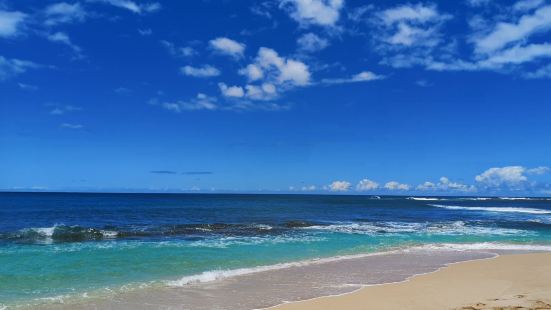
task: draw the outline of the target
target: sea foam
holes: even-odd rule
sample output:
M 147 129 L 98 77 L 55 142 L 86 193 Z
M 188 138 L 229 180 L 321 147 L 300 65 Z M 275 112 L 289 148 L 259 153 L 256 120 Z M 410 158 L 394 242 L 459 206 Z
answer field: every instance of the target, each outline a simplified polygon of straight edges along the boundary
M 380 222 L 358 223 L 338 223 L 330 225 L 309 226 L 302 229 L 309 230 L 328 231 L 338 233 L 373 235 L 390 234 L 409 234 L 413 233 L 418 234 L 449 235 L 499 235 L 503 236 L 510 235 L 531 235 L 534 233 L 529 231 L 516 229 L 506 228 L 486 227 L 474 225 L 469 225 L 462 221 L 455 221 L 451 222 L 420 223 L 416 222 L 412 223 L 406 222 Z
M 479 250 L 508 250 L 531 251 L 551 251 L 551 245 L 525 244 L 497 243 L 499 242 L 482 242 L 478 243 L 449 243 L 429 244 L 421 246 L 415 248 L 431 250 L 456 250 L 460 251 Z
M 532 208 L 510 207 L 477 207 L 455 206 L 450 205 L 430 204 L 434 207 L 447 209 L 452 210 L 459 210 L 476 211 L 499 212 L 516 213 L 539 214 L 551 214 L 551 210 L 540 209 Z

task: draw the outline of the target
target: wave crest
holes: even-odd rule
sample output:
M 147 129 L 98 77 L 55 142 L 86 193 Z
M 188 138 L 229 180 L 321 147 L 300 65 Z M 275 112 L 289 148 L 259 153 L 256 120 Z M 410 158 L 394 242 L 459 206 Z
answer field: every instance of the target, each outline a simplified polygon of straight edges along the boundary
M 457 206 L 449 205 L 431 204 L 430 206 L 452 210 L 456 210 L 479 211 L 493 212 L 516 213 L 539 214 L 551 214 L 551 210 L 539 209 L 534 208 L 512 207 L 475 207 Z

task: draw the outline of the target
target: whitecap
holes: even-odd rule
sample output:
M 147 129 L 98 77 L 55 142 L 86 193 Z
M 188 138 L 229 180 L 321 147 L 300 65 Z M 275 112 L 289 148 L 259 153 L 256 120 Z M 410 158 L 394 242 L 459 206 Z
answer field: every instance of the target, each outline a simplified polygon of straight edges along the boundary
M 441 200 L 440 198 L 432 197 L 408 197 L 407 199 L 419 201 L 436 201 Z
M 515 244 L 509 243 L 487 242 L 483 242 L 479 243 L 451 243 L 429 244 L 417 247 L 416 248 L 426 249 L 433 250 L 458 250 L 462 251 L 475 250 L 509 250 L 532 251 L 551 251 L 551 245 L 529 244 Z
M 456 210 L 479 211 L 496 212 L 517 213 L 540 214 L 551 214 L 551 210 L 539 209 L 533 208 L 511 207 L 475 207 L 457 206 L 447 205 L 431 204 L 430 206 L 452 210 Z

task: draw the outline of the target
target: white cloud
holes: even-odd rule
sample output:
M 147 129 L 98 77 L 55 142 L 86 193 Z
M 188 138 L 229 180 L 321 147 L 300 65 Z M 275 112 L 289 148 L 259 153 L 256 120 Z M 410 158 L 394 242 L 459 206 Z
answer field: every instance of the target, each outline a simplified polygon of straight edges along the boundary
M 148 101 L 148 104 L 159 106 L 167 110 L 178 113 L 185 111 L 197 111 L 201 110 L 210 111 L 250 111 L 254 110 L 269 111 L 277 111 L 289 109 L 287 105 L 278 104 L 269 102 L 253 103 L 250 100 L 248 90 L 242 88 L 238 86 L 228 86 L 222 83 L 220 83 L 221 90 L 225 96 L 235 99 L 227 102 L 219 102 L 217 98 L 200 93 L 195 97 L 189 100 L 168 101 L 162 102 L 157 98 L 153 98 Z M 245 92 L 242 97 L 241 92 Z
M 271 72 L 271 75 L 278 84 L 288 83 L 292 85 L 296 85 L 303 86 L 308 84 L 310 80 L 310 72 L 308 66 L 301 61 L 280 57 L 276 51 L 272 49 L 264 47 L 260 47 L 256 60 L 256 65 L 263 69 L 265 71 Z
M 47 6 L 44 12 L 46 19 L 45 23 L 47 26 L 51 26 L 63 23 L 82 22 L 86 17 L 86 13 L 79 2 L 72 4 L 65 2 L 59 2 Z
M 15 11 L 6 11 L 0 10 L 0 38 L 4 37 L 5 38 L 12 37 L 18 35 L 25 19 L 26 19 L 27 15 L 21 12 Z
M 450 19 L 451 15 L 439 13 L 435 5 L 429 5 L 417 4 L 415 5 L 407 4 L 384 10 L 378 13 L 374 21 L 380 30 L 379 40 L 394 47 L 405 47 L 418 46 L 433 47 L 439 44 L 441 40 L 441 34 L 439 30 L 443 22 Z
M 513 5 L 513 9 L 516 11 L 520 11 L 522 12 L 531 10 L 539 7 L 545 3 L 545 0 L 522 0 L 517 2 Z
M 338 21 L 340 17 L 340 10 L 343 8 L 344 0 L 281 0 L 281 6 L 287 9 L 291 17 L 302 25 L 305 26 L 313 24 L 323 26 L 334 26 Z
M 165 102 L 161 104 L 162 107 L 170 111 L 178 113 L 185 111 L 211 110 L 215 110 L 219 109 L 216 98 L 205 95 L 206 94 L 199 93 L 196 97 L 188 101 Z
M 137 30 L 140 35 L 145 36 L 149 36 L 153 33 L 152 29 L 148 28 L 143 28 L 145 29 L 139 29 Z
M 77 106 L 68 105 L 62 106 L 54 105 L 54 107 L 50 112 L 51 115 L 61 115 L 69 112 L 80 111 L 82 110 L 82 108 Z
M 40 65 L 30 61 L 25 60 L 15 59 L 14 58 L 10 59 L 0 56 L 0 81 L 2 81 L 12 77 L 23 73 L 30 69 L 35 69 L 40 67 Z
M 528 181 L 527 175 L 534 174 L 542 174 L 550 172 L 548 167 L 538 167 L 530 169 L 526 168 L 522 166 L 507 166 L 505 167 L 497 167 L 488 169 L 481 174 L 476 176 L 475 179 L 476 181 L 489 187 L 496 187 L 507 186 L 511 187 L 520 185 Z
M 351 187 L 351 183 L 347 181 L 333 181 L 328 187 L 328 188 L 330 191 L 341 192 L 348 191 Z
M 551 4 L 540 8 L 530 15 L 525 15 L 521 17 L 517 23 L 509 23 L 501 22 L 497 23 L 493 30 L 487 34 L 481 36 L 477 35 L 473 40 L 475 44 L 475 49 L 477 53 L 483 53 L 488 54 L 500 49 L 511 43 L 517 42 L 526 39 L 533 34 L 546 31 L 551 28 Z
M 77 54 L 81 52 L 81 48 L 73 43 L 67 34 L 63 32 L 55 32 L 57 33 L 49 34 L 47 35 L 47 39 L 52 42 L 60 43 L 65 45 L 69 47 L 74 50 Z
M 403 5 L 388 9 L 381 12 L 380 16 L 384 23 L 391 25 L 395 23 L 399 23 L 407 21 L 423 23 L 436 19 L 441 18 L 435 7 L 430 5 L 416 4 L 418 5 Z
M 394 181 L 390 181 L 385 184 L 384 187 L 385 188 L 389 190 L 408 190 L 410 189 L 410 185 L 401 183 Z
M 529 79 L 530 79 L 551 78 L 551 64 L 549 64 L 536 70 L 532 72 L 528 72 L 523 74 L 523 77 Z
M 416 187 L 417 190 L 424 190 L 422 191 L 429 190 L 435 190 L 437 188 L 436 184 L 435 184 L 431 182 L 427 181 L 421 184 Z
M 329 44 L 328 40 L 320 37 L 313 33 L 306 33 L 297 39 L 298 50 L 305 52 L 316 52 L 325 49 Z
M 250 85 L 250 84 L 245 86 L 246 92 L 246 97 L 252 100 L 269 100 L 274 99 L 277 95 L 277 89 L 275 85 L 270 83 L 263 83 L 263 84 L 259 86 L 255 85 Z
M 225 37 L 220 37 L 209 41 L 210 46 L 216 51 L 222 54 L 228 55 L 237 58 L 239 58 L 243 56 L 246 45 Z
M 38 90 L 38 86 L 29 84 L 21 83 L 20 82 L 16 84 L 18 85 L 20 89 L 27 91 L 33 91 Z
M 350 83 L 365 82 L 383 79 L 384 77 L 385 76 L 375 74 L 375 73 L 368 71 L 363 71 L 357 74 L 356 74 L 349 78 L 326 79 L 322 79 L 322 83 L 329 84 L 339 84 Z
M 316 186 L 314 185 L 311 185 L 307 186 L 303 186 L 301 187 L 301 191 L 314 191 L 316 190 Z
M 445 191 L 448 190 L 455 191 L 468 192 L 472 192 L 476 191 L 476 187 L 467 185 L 461 183 L 455 182 L 450 181 L 447 177 L 442 177 L 441 176 L 440 181 L 437 185 L 438 188 Z
M 551 43 L 543 43 L 541 44 L 531 44 L 524 46 L 515 46 L 496 53 L 491 56 L 476 63 L 476 66 L 482 69 L 500 68 L 506 65 L 516 65 L 533 61 L 540 58 L 546 58 L 551 57 Z
M 365 191 L 374 190 L 380 187 L 378 183 L 368 179 L 362 179 L 356 186 L 356 190 L 361 191 Z
M 468 4 L 473 7 L 479 7 L 487 5 L 490 3 L 491 3 L 492 0 L 467 0 L 467 4 Z
M 182 75 L 183 74 L 189 76 L 203 78 L 213 77 L 218 76 L 220 75 L 220 71 L 216 68 L 210 65 L 206 65 L 199 67 L 185 66 L 181 68 Z
M 193 56 L 198 53 L 193 48 L 188 46 L 184 47 L 179 47 L 174 44 L 174 43 L 164 40 L 160 40 L 161 43 L 167 50 L 172 56 L 179 57 L 189 57 Z
M 545 5 L 541 0 L 523 0 L 510 7 L 501 7 L 502 14 L 492 16 L 498 22 L 493 22 L 483 17 L 484 12 L 469 18 L 469 26 L 474 32 L 468 38 L 474 47 L 472 55 L 465 57 L 460 57 L 459 48 L 459 42 L 456 37 L 442 36 L 439 29 L 445 20 L 452 18 L 445 14 L 432 14 L 430 8 L 435 10 L 435 6 L 417 5 L 417 10 L 404 9 L 400 10 L 391 9 L 377 15 L 380 23 L 396 25 L 393 27 L 383 27 L 383 35 L 379 36 L 378 40 L 384 42 L 376 49 L 385 56 L 380 63 L 397 68 L 406 68 L 416 66 L 423 66 L 426 70 L 439 71 L 492 71 L 504 73 L 519 73 L 522 78 L 545 78 L 551 76 L 545 62 L 541 67 L 527 71 L 526 66 L 529 62 L 546 61 L 551 57 L 551 43 L 539 40 L 535 42 L 530 42 L 531 37 L 551 30 L 551 5 Z M 429 8 L 429 10 L 418 10 L 422 7 Z M 419 22 L 430 20 L 426 25 Z
M 542 166 L 534 168 L 528 169 L 527 169 L 526 173 L 528 174 L 532 174 L 539 175 L 545 174 L 550 172 L 550 168 L 545 166 Z
M 155 12 L 161 9 L 161 4 L 157 2 L 145 3 L 136 3 L 135 1 L 125 0 L 95 0 L 97 1 L 107 3 L 116 7 L 122 8 L 130 11 L 137 14 L 150 13 Z
M 249 81 L 255 81 L 263 78 L 264 77 L 264 73 L 260 67 L 258 65 L 254 64 L 250 64 L 245 67 L 246 68 L 240 69 L 238 73 L 247 77 Z
M 62 128 L 73 129 L 82 129 L 84 126 L 80 124 L 66 123 L 62 123 L 61 126 Z
M 433 84 L 426 80 L 420 79 L 415 82 L 415 84 L 421 87 L 429 87 L 433 85 Z
M 245 93 L 242 87 L 238 86 L 227 86 L 227 85 L 223 83 L 219 83 L 218 85 L 223 96 L 228 97 L 240 98 L 244 97 Z
M 223 82 L 220 87 L 223 94 L 229 97 L 268 101 L 276 98 L 281 91 L 285 91 L 297 86 L 305 86 L 309 84 L 310 80 L 310 72 L 308 66 L 304 63 L 300 61 L 279 56 L 275 50 L 265 47 L 261 47 L 254 62 L 239 70 L 238 73 L 247 77 L 248 84 L 241 86 L 235 86 L 229 87 Z M 274 105 L 267 110 L 281 110 L 280 106 Z M 251 103 L 242 102 L 241 104 L 245 107 L 251 108 Z

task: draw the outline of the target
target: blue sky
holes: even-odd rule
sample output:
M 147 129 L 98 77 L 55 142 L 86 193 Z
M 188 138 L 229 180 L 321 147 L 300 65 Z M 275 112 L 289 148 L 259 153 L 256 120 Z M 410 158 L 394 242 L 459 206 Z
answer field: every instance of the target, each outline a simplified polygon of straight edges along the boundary
M 551 2 L 542 0 L 500 1 L 491 0 L 427 1 L 277 0 L 267 1 L 139 1 L 135 0 L 25 1 L 0 0 L 0 189 L 5 190 L 44 190 L 194 192 L 303 192 L 314 193 L 436 195 L 551 195 L 551 69 Z

